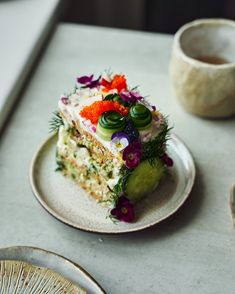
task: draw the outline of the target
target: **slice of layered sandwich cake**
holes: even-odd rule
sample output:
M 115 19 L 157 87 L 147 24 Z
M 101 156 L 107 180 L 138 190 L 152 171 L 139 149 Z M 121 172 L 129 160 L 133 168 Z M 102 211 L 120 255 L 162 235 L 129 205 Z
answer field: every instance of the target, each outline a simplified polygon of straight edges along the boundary
M 173 164 L 166 152 L 166 143 L 169 137 L 169 127 L 166 119 L 155 106 L 148 103 L 139 93 L 136 89 L 132 89 L 128 86 L 124 75 L 105 75 L 95 79 L 91 76 L 84 76 L 77 79 L 79 85 L 72 94 L 61 97 L 58 104 L 59 110 L 56 118 L 59 123 L 56 159 L 60 170 L 75 181 L 98 201 L 111 205 L 110 215 L 115 218 L 126 221 L 134 221 L 133 209 L 135 202 L 145 197 L 155 189 L 163 176 L 166 169 Z

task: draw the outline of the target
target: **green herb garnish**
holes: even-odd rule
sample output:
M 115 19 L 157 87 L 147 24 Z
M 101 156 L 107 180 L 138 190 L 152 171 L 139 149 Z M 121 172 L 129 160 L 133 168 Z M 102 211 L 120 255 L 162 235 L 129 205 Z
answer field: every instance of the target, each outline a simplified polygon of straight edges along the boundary
M 55 170 L 56 171 L 63 171 L 65 168 L 65 166 L 63 162 L 59 160 L 56 161 L 57 166 Z
M 166 118 L 162 130 L 157 137 L 152 140 L 149 141 L 142 144 L 142 160 L 143 160 L 147 159 L 152 166 L 154 166 L 159 158 L 165 153 L 166 145 L 170 135 L 169 132 L 171 129 L 168 125 Z
M 53 116 L 50 122 L 50 126 L 49 131 L 51 132 L 58 133 L 59 129 L 61 125 L 65 125 L 64 124 L 62 117 L 61 117 L 59 112 L 57 111 L 56 110 L 53 114 Z
M 129 176 L 130 176 L 132 172 L 133 171 L 128 169 L 123 165 L 120 170 L 120 177 L 117 183 L 114 187 L 113 191 L 115 195 L 113 200 L 116 202 L 122 193 L 124 193 L 126 183 Z

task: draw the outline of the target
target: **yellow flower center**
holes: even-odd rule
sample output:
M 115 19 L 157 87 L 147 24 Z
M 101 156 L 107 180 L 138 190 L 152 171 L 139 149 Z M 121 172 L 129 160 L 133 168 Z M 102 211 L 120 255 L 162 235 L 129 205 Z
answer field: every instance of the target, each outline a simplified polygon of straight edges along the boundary
M 132 160 L 134 159 L 134 155 L 132 153 L 128 155 L 128 157 L 131 161 Z
M 123 146 L 120 142 L 116 144 L 116 148 L 118 149 L 123 147 Z
M 121 210 L 123 214 L 127 214 L 128 213 L 128 209 L 126 207 L 122 207 L 124 208 L 121 208 Z

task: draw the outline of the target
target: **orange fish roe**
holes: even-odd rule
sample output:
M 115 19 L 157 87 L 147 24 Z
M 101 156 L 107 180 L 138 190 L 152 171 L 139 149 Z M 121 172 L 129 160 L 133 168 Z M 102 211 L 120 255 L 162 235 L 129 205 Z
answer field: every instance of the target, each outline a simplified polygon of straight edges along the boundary
M 105 101 L 96 101 L 90 105 L 89 106 L 85 106 L 80 112 L 80 115 L 85 118 L 90 120 L 93 124 L 97 124 L 99 116 L 103 113 L 107 111 L 116 111 L 120 113 L 120 114 L 124 116 L 128 115 L 129 111 L 129 108 L 122 105 L 117 101 L 113 102 L 113 101 L 106 100 L 108 101 L 103 100 Z
M 126 107 L 122 105 L 117 101 L 113 102 L 114 104 L 114 106 L 117 112 L 119 112 L 121 115 L 126 116 L 129 114 L 129 107 Z
M 127 85 L 125 76 L 123 75 L 114 75 L 114 76 L 111 82 L 107 82 L 104 78 L 103 80 L 102 78 L 101 85 L 105 87 L 103 90 L 106 92 L 107 92 L 113 89 L 117 89 L 119 94 L 122 90 L 126 90 L 127 89 Z

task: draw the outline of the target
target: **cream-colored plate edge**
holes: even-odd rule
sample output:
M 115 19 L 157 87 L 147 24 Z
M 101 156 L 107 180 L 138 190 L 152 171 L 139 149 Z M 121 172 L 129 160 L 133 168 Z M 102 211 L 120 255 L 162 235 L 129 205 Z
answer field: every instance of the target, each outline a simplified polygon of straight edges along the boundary
M 159 220 L 150 222 L 146 225 L 139 226 L 132 229 L 129 228 L 117 231 L 113 230 L 104 230 L 91 228 L 75 224 L 57 213 L 47 205 L 47 204 L 42 198 L 36 186 L 34 172 L 37 159 L 44 146 L 47 145 L 50 140 L 54 139 L 54 137 L 58 135 L 54 134 L 47 137 L 39 147 L 35 153 L 32 159 L 30 166 L 30 171 L 29 175 L 31 187 L 34 194 L 39 202 L 43 207 L 45 209 L 53 216 L 64 223 L 72 227 L 85 231 L 98 233 L 111 234 L 120 234 L 134 232 L 149 228 L 166 219 L 172 215 L 183 205 L 190 193 L 192 189 L 195 179 L 196 174 L 196 170 L 193 158 L 191 153 L 184 143 L 174 134 L 171 134 L 171 138 L 180 145 L 180 146 L 186 154 L 189 161 L 190 167 L 191 176 L 183 195 L 180 203 L 171 211 Z

